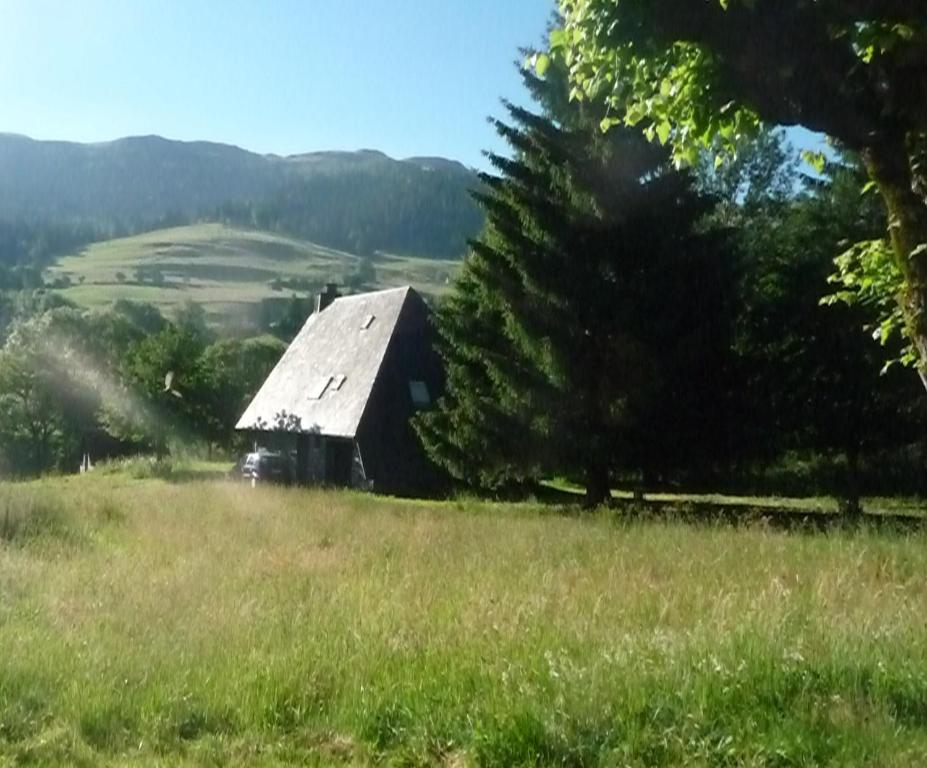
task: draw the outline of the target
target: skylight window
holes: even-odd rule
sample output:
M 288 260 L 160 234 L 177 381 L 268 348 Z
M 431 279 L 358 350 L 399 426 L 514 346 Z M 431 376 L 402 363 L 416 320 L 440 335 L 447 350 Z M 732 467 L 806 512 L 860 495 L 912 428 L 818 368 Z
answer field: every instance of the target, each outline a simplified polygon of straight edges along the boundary
M 375 320 L 375 316 L 371 314 L 372 315 L 367 315 L 364 319 L 361 324 L 361 330 L 365 330 L 369 329 Z
M 425 407 L 431 404 L 431 400 L 427 385 L 424 381 L 416 380 L 409 380 L 409 389 L 413 404 L 418 408 Z
M 308 390 L 308 399 L 317 400 L 321 398 L 329 386 L 333 378 L 332 376 L 322 376 L 312 383 Z

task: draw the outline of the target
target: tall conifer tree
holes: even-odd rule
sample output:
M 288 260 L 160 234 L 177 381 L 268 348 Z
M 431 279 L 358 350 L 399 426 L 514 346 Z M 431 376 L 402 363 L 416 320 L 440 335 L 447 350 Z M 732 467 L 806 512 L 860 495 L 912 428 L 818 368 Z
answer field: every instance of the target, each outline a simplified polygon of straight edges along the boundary
M 588 504 L 607 500 L 613 471 L 619 468 L 657 474 L 689 458 L 688 446 L 678 444 L 696 434 L 704 441 L 717 435 L 702 397 L 718 403 L 719 374 L 729 338 L 726 307 L 728 275 L 717 232 L 696 230 L 709 204 L 694 192 L 690 178 L 669 168 L 667 154 L 633 131 L 613 131 L 603 138 L 579 106 L 568 101 L 565 73 L 554 65 L 543 79 L 525 71 L 524 82 L 543 110 L 540 115 L 507 103 L 509 122 L 493 122 L 511 149 L 511 156 L 488 155 L 497 173 L 482 175 L 486 190 L 475 195 L 487 214 L 486 230 L 475 240 L 452 295 L 437 315 L 448 372 L 448 389 L 439 409 L 419 419 L 418 429 L 431 456 L 465 482 L 491 487 L 557 473 L 577 477 L 585 485 Z

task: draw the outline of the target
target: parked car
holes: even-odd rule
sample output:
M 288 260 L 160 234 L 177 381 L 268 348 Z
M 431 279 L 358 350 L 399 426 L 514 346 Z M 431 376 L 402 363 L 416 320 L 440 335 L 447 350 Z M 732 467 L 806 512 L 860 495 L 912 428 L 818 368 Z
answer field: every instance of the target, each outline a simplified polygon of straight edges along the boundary
M 294 477 L 294 470 L 291 457 L 284 453 L 265 450 L 260 450 L 246 454 L 239 462 L 241 479 L 259 482 L 267 482 L 283 484 L 290 484 Z

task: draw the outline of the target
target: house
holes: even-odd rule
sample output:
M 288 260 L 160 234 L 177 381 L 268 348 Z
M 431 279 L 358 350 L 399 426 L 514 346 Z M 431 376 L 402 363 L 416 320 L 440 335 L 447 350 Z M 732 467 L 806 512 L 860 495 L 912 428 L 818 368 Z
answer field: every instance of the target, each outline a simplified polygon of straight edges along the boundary
M 237 423 L 237 429 L 254 433 L 258 442 L 295 455 L 297 481 L 373 489 L 377 492 L 405 495 L 432 494 L 441 488 L 441 475 L 427 458 L 409 421 L 417 411 L 429 407 L 443 390 L 443 367 L 434 346 L 435 335 L 426 303 L 412 287 L 405 287 L 341 297 L 332 284 L 316 299 L 316 308 Z

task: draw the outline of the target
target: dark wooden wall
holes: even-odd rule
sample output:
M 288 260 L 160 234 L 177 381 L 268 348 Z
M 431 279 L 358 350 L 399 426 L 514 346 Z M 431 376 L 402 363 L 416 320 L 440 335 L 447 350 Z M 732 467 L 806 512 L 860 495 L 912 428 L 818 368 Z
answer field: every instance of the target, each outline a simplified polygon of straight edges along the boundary
M 416 411 L 409 389 L 409 380 L 420 380 L 426 383 L 433 403 L 443 393 L 444 379 L 442 361 L 435 348 L 436 337 L 427 305 L 417 294 L 411 292 L 404 305 L 378 377 L 364 413 L 357 437 L 367 477 L 373 480 L 373 491 L 397 495 L 428 496 L 439 494 L 446 488 L 446 479 L 443 473 L 429 461 L 410 422 Z

